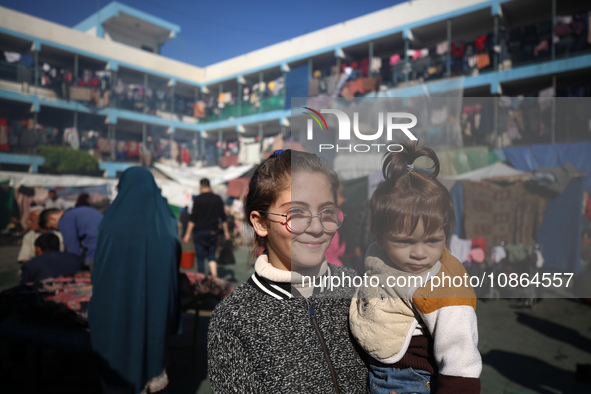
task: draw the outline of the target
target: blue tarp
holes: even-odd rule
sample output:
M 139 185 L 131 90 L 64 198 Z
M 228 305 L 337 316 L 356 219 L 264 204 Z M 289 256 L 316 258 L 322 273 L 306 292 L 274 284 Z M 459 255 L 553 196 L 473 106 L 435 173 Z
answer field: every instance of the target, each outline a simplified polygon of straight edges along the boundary
M 570 183 L 562 193 L 557 197 L 548 201 L 542 223 L 538 230 L 538 239 L 542 249 L 542 253 L 545 260 L 543 268 L 545 272 L 580 273 L 581 269 L 581 237 L 582 217 L 581 210 L 583 194 L 583 179 L 576 179 Z
M 309 73 L 309 66 L 310 65 L 306 64 L 300 67 L 292 69 L 289 73 L 286 74 L 285 87 L 285 109 L 291 109 L 291 99 L 297 97 L 308 97 Z
M 523 147 L 511 147 L 503 149 L 506 157 L 513 167 L 523 171 L 533 171 L 539 168 L 552 167 L 562 167 L 565 163 L 570 162 L 578 170 L 584 171 L 587 176 L 583 182 L 584 189 L 591 193 L 591 151 L 591 142 L 582 142 L 578 143 L 569 143 L 549 145 L 535 145 Z

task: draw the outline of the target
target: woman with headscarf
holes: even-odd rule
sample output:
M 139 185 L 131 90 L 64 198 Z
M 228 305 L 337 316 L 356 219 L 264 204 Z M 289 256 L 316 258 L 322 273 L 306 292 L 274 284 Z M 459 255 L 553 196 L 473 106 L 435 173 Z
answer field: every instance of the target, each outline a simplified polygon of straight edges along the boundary
M 94 269 L 92 273 L 93 295 L 89 305 L 89 323 L 92 346 L 98 356 L 99 372 L 105 392 L 159 392 L 166 387 L 168 381 L 165 370 L 165 360 L 168 337 L 178 331 L 180 319 L 180 305 L 178 293 L 178 277 L 181 248 L 178 237 L 175 217 L 162 196 L 150 172 L 142 167 L 133 167 L 123 172 L 118 185 L 118 196 L 105 214 L 99 227 Z

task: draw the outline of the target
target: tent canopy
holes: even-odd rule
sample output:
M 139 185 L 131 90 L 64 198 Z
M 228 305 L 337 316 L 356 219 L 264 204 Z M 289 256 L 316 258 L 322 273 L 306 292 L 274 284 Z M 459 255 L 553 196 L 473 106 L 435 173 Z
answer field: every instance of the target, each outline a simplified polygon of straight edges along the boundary
M 463 180 L 478 181 L 489 178 L 501 178 L 505 177 L 510 178 L 528 173 L 518 170 L 502 162 L 495 162 L 497 163 L 458 175 L 446 176 L 443 179 L 455 181 Z

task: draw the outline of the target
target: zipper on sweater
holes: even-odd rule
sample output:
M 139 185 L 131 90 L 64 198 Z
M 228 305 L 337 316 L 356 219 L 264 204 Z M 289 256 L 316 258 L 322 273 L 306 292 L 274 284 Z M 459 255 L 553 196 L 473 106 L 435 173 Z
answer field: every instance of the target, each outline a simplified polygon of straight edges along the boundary
M 339 390 L 336 373 L 333 366 L 327 349 L 326 344 L 323 338 L 317 322 L 315 312 L 313 307 L 307 298 L 306 302 L 308 306 L 309 315 L 313 326 L 314 326 L 317 335 L 322 347 L 323 352 L 329 368 L 333 381 L 335 389 L 337 394 L 340 392 Z

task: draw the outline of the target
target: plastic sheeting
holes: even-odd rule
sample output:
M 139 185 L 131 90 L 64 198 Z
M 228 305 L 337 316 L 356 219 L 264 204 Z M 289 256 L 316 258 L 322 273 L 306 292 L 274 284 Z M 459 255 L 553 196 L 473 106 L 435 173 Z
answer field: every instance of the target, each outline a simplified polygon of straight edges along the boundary
M 549 200 L 544 213 L 543 221 L 538 230 L 538 239 L 541 246 L 544 259 L 544 272 L 574 273 L 575 275 L 581 272 L 581 233 L 582 219 L 581 210 L 583 194 L 583 179 L 578 179 L 571 182 L 561 194 L 554 199 Z
M 488 166 L 484 167 L 458 175 L 444 177 L 448 180 L 462 180 L 479 181 L 486 178 L 497 177 L 510 177 L 526 173 L 516 169 L 510 166 L 500 162 L 498 162 Z
M 514 147 L 504 148 L 503 150 L 510 163 L 516 168 L 523 171 L 533 171 L 539 168 L 550 167 L 561 167 L 568 162 L 572 163 L 575 169 L 584 171 L 588 175 L 583 181 L 583 186 L 586 191 L 591 192 L 591 154 L 591 142 L 582 142 L 578 143 L 569 143 L 549 145 L 535 145 L 523 147 Z
M 233 166 L 223 169 L 219 166 L 207 167 L 197 169 L 191 168 L 184 168 L 174 167 L 159 163 L 155 163 L 154 167 L 178 183 L 187 186 L 198 187 L 201 178 L 208 178 L 212 186 L 218 185 L 239 177 L 251 170 L 254 165 Z
M 48 188 L 62 187 L 69 188 L 83 188 L 90 192 L 94 188 L 106 188 L 108 191 L 107 196 L 112 201 L 116 196 L 116 187 L 118 183 L 118 179 L 108 179 L 93 177 L 88 177 L 73 175 L 59 175 L 33 174 L 18 172 L 14 172 L 0 171 L 0 182 L 9 181 L 11 186 L 17 189 L 22 185 L 30 187 L 36 187 L 40 186 Z M 155 181 L 170 205 L 181 207 L 190 205 L 192 196 L 199 193 L 198 186 L 186 185 L 173 181 L 164 179 L 156 179 Z M 200 179 L 197 177 L 197 185 Z
M 461 174 L 481 168 L 489 165 L 489 151 L 487 147 L 463 147 L 465 148 L 442 149 L 434 149 L 440 162 L 440 175 L 445 176 L 449 176 Z M 432 162 L 427 159 L 420 159 L 415 163 L 420 167 L 429 167 Z

